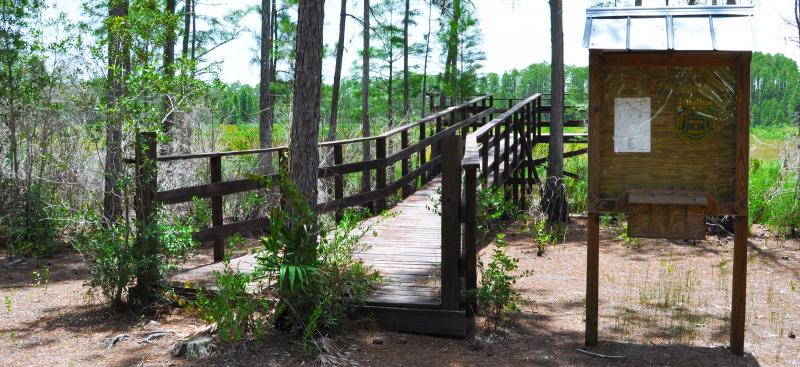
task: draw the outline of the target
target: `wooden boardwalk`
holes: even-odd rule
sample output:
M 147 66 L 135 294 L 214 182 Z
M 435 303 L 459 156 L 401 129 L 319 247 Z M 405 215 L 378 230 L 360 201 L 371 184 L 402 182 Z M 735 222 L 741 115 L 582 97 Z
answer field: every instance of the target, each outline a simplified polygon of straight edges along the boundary
M 390 210 L 387 215 L 374 217 L 361 224 L 370 228 L 360 242 L 367 247 L 356 256 L 382 275 L 383 281 L 367 299 L 367 304 L 385 306 L 423 308 L 437 308 L 440 303 L 441 221 L 441 217 L 434 210 L 434 204 L 438 199 L 437 189 L 441 186 L 441 179 L 437 177 Z
M 367 298 L 367 305 L 396 307 L 435 308 L 439 306 L 440 302 L 441 218 L 433 209 L 441 182 L 440 178 L 436 178 L 427 184 L 383 215 L 370 218 L 361 223 L 358 231 L 366 231 L 360 242 L 365 248 L 354 255 L 382 275 L 382 281 Z M 224 263 L 219 262 L 193 268 L 176 274 L 170 278 L 170 285 L 181 288 L 199 288 L 214 289 L 214 271 L 223 271 Z M 230 260 L 230 267 L 241 272 L 252 272 L 256 263 L 256 254 L 248 254 Z

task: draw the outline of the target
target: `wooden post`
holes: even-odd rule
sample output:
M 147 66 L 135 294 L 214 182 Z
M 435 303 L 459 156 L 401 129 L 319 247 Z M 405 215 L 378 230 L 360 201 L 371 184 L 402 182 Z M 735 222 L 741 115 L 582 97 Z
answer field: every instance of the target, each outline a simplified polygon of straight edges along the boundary
M 384 163 L 380 163 L 376 171 L 376 191 L 385 189 L 387 176 L 387 167 Z M 378 137 L 376 140 L 376 159 L 381 160 L 386 158 L 386 137 Z M 379 214 L 385 209 L 386 203 L 386 196 L 380 195 L 382 196 L 374 201 L 374 210 L 375 214 Z
M 424 166 L 427 162 L 427 155 L 428 147 L 423 145 L 422 144 L 422 148 L 419 152 L 419 166 Z M 426 122 L 421 122 L 419 126 L 419 141 L 423 141 L 426 137 Z M 428 174 L 431 172 L 423 172 L 420 174 L 419 187 L 423 186 L 428 180 Z
M 734 241 L 733 275 L 732 284 L 732 301 L 730 335 L 730 347 L 732 352 L 741 356 L 744 352 L 744 338 L 746 307 L 746 285 L 747 257 L 747 239 L 748 231 L 747 226 L 748 220 L 747 216 L 735 216 Z
M 410 163 L 410 159 L 408 157 L 401 159 L 401 177 L 405 178 L 409 173 Z M 401 130 L 401 151 L 407 148 L 409 144 L 408 129 Z M 404 199 L 411 195 L 413 191 L 410 183 L 403 185 L 402 190 L 402 198 Z
M 212 219 L 212 226 L 215 227 L 223 225 L 223 200 L 222 196 L 212 196 L 211 201 Z M 221 156 L 212 156 L 209 161 L 210 183 L 217 183 L 222 181 L 222 171 Z M 225 240 L 221 238 L 215 238 L 213 241 L 213 257 L 215 263 L 223 260 L 225 252 Z
M 494 154 L 493 168 L 494 178 L 493 185 L 498 186 L 500 183 L 500 166 L 501 164 L 500 159 L 501 155 L 500 154 L 501 130 L 501 124 L 497 124 L 494 128 L 494 132 L 493 136 Z
M 443 119 L 441 116 L 437 116 L 435 120 L 435 132 L 431 135 L 436 135 L 442 131 L 443 123 Z M 433 149 L 432 158 L 440 155 L 442 148 L 442 139 L 433 145 Z M 438 175 L 440 171 L 440 167 L 433 167 L 431 170 L 431 177 L 428 178 L 431 179 L 437 175 Z
M 597 345 L 598 323 L 598 294 L 599 272 L 599 212 L 589 212 L 587 220 L 587 262 L 586 285 L 586 316 L 585 343 L 588 347 Z
M 343 175 L 336 175 L 334 179 L 334 200 L 338 200 L 343 198 L 344 180 Z M 343 144 L 335 144 L 334 147 L 334 166 L 343 164 Z M 343 213 L 340 209 L 335 212 L 335 219 L 337 223 L 343 218 Z
M 449 310 L 458 310 L 461 296 L 461 283 L 459 275 L 461 227 L 459 216 L 461 200 L 461 176 L 460 172 L 461 166 L 461 138 L 455 135 L 448 135 L 442 139 L 442 157 L 441 162 L 442 170 L 441 203 L 442 209 L 441 222 L 441 295 L 442 309 Z
M 463 244 L 465 272 L 466 310 L 468 317 L 472 317 L 477 311 L 477 301 L 474 293 L 477 288 L 477 166 L 472 166 L 464 167 L 465 173 L 465 193 L 464 191 L 465 201 L 463 239 Z
M 503 176 L 511 177 L 511 172 L 509 172 L 510 163 L 509 158 L 511 157 L 510 148 L 510 118 L 504 121 L 502 125 L 504 130 L 503 132 L 504 150 L 502 158 L 503 162 Z M 508 194 L 508 190 L 506 190 L 506 194 Z

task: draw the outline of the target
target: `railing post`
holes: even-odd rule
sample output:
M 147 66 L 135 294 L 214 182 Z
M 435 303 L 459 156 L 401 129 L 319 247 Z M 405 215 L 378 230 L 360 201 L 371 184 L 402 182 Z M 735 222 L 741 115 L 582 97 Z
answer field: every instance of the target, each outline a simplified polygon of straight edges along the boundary
M 501 124 L 497 124 L 494 128 L 494 134 L 493 138 L 494 152 L 493 171 L 494 175 L 493 184 L 495 186 L 500 185 L 500 168 L 501 164 L 500 160 L 501 156 L 500 153 L 501 131 Z
M 335 175 L 334 180 L 334 200 L 338 200 L 343 198 L 343 194 L 344 182 L 343 175 Z M 343 164 L 343 148 L 342 144 L 336 144 L 333 149 L 334 157 L 334 166 Z M 335 213 L 335 219 L 337 223 L 343 218 L 343 214 L 341 210 L 337 210 Z
M 157 155 L 158 150 L 155 132 L 141 132 L 136 136 L 135 149 L 136 191 L 135 208 L 137 223 L 137 242 L 144 255 L 157 255 L 157 237 L 154 231 L 156 227 L 156 219 L 155 196 L 157 192 L 157 178 L 158 174 Z M 144 273 L 141 275 L 152 279 L 140 279 L 140 284 L 151 284 L 155 279 L 156 274 Z
M 223 225 L 223 200 L 222 196 L 212 196 L 211 200 L 212 220 L 212 226 L 215 227 Z M 210 183 L 218 183 L 222 181 L 222 171 L 221 156 L 212 156 L 209 160 Z M 213 257 L 215 263 L 223 260 L 225 252 L 225 239 L 219 238 L 215 238 L 213 241 Z
M 465 175 L 464 208 L 463 249 L 464 253 L 465 275 L 466 311 L 468 316 L 471 317 L 477 312 L 477 302 L 475 292 L 477 288 L 477 180 L 477 166 L 472 165 L 464 167 Z
M 405 179 L 405 178 L 409 173 L 410 159 L 407 157 L 402 159 L 401 164 L 401 179 Z M 409 143 L 408 130 L 401 130 L 401 151 L 408 148 Z M 408 183 L 402 186 L 402 198 L 404 199 L 411 195 L 412 192 L 411 183 Z
M 502 124 L 504 128 L 503 135 L 504 146 L 503 161 L 503 176 L 510 178 L 511 172 L 509 172 L 510 164 L 509 159 L 511 156 L 510 151 L 510 137 L 511 139 L 510 130 L 510 119 L 506 119 Z M 505 184 L 505 182 L 502 183 Z
M 422 148 L 419 152 L 419 167 L 424 166 L 427 162 L 427 155 L 428 147 L 423 145 L 422 144 Z M 419 140 L 420 142 L 426 139 L 426 122 L 421 122 L 419 126 Z M 428 176 L 430 172 L 423 172 L 420 174 L 419 187 L 423 186 L 428 180 Z
M 442 138 L 442 154 L 441 161 L 442 169 L 441 204 L 442 208 L 441 223 L 441 296 L 442 308 L 446 310 L 458 310 L 461 296 L 461 283 L 459 273 L 461 242 L 461 225 L 459 216 L 461 201 L 461 138 L 456 135 L 449 135 Z
M 376 191 L 385 189 L 386 185 L 387 174 L 386 170 L 388 168 L 384 162 L 380 162 L 376 170 Z M 386 158 L 386 137 L 378 137 L 376 140 L 376 160 L 382 160 Z M 386 202 L 386 195 L 380 195 L 382 196 L 374 201 L 374 212 L 377 214 L 381 213 L 385 208 Z
M 435 135 L 441 132 L 443 124 L 443 119 L 441 116 L 437 116 L 435 120 L 435 131 L 433 135 Z M 433 148 L 432 158 L 440 155 L 442 147 L 442 140 L 440 140 L 434 144 L 434 150 Z M 432 167 L 431 172 L 431 178 L 437 175 L 441 170 L 436 167 Z

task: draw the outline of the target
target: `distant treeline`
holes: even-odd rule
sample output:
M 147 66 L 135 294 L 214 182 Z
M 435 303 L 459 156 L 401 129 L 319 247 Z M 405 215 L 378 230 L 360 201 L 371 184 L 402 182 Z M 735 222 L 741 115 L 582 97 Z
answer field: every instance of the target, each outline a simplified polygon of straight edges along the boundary
M 795 61 L 781 54 L 767 54 L 756 52 L 753 57 L 751 70 L 752 78 L 752 125 L 778 125 L 795 123 L 800 113 L 800 72 Z M 550 93 L 550 65 L 546 63 L 537 63 L 520 70 L 514 69 L 501 74 L 489 73 L 480 76 L 474 86 L 473 94 L 491 93 L 500 98 L 520 98 L 536 93 Z M 221 122 L 233 124 L 246 123 L 256 123 L 258 115 L 258 87 L 237 83 L 233 83 L 224 88 L 219 89 L 222 112 Z M 565 70 L 567 105 L 580 109 L 586 107 L 586 96 L 588 92 L 588 67 L 566 66 Z M 360 100 L 360 86 L 358 78 L 348 78 L 343 82 L 340 115 L 343 123 L 357 120 Z M 386 88 L 384 80 L 376 79 L 371 84 L 371 111 L 373 116 L 384 116 L 387 110 Z M 411 88 L 417 112 L 421 111 L 421 75 L 411 73 Z M 325 86 L 322 97 L 330 99 L 330 86 Z M 325 113 L 330 108 L 329 103 L 322 106 Z M 290 89 L 277 87 L 288 94 Z

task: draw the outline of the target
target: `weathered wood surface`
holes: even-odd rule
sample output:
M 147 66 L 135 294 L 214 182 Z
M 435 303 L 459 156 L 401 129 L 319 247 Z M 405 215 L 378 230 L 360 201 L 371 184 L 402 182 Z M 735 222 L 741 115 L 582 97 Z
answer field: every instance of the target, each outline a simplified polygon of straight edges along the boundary
M 433 209 L 438 197 L 437 189 L 441 186 L 441 178 L 435 178 L 389 211 L 387 215 L 374 217 L 361 224 L 369 229 L 360 242 L 368 248 L 355 255 L 381 274 L 384 282 L 366 299 L 369 305 L 401 305 L 419 308 L 430 308 L 439 307 L 440 301 L 441 217 Z
M 441 218 L 438 213 L 433 211 L 434 203 L 439 200 L 437 191 L 441 184 L 440 178 L 436 178 L 382 216 L 378 216 L 368 219 L 361 223 L 359 231 L 367 230 L 360 242 L 365 248 L 354 256 L 382 275 L 383 280 L 370 295 L 367 300 L 369 305 L 420 308 L 438 308 L 440 301 Z M 183 271 L 171 277 L 170 284 L 179 288 L 199 288 L 214 289 L 214 271 L 223 271 L 224 263 L 214 263 Z M 256 263 L 256 254 L 249 254 L 235 258 L 230 261 L 231 268 L 243 272 L 252 272 Z

